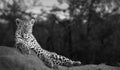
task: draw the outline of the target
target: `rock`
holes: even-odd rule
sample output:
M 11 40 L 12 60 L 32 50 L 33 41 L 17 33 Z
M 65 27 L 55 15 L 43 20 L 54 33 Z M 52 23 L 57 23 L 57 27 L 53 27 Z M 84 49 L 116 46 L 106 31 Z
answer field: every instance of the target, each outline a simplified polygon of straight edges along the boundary
M 45 65 L 44 64 L 35 54 L 29 55 L 24 55 L 20 53 L 17 49 L 4 46 L 0 46 L 0 70 L 54 70 L 52 69 L 51 69 Z M 101 65 L 85 65 L 77 67 L 72 67 L 66 68 L 68 67 L 59 66 L 59 70 L 120 70 L 120 67 L 116 67 L 108 66 L 104 64 L 99 64 Z
M 19 52 L 17 52 L 19 51 L 14 48 L 11 48 L 3 46 L 0 46 L 0 70 L 51 70 L 51 69 L 45 66 L 42 61 L 37 58 L 37 56 L 31 55 L 24 55 Z

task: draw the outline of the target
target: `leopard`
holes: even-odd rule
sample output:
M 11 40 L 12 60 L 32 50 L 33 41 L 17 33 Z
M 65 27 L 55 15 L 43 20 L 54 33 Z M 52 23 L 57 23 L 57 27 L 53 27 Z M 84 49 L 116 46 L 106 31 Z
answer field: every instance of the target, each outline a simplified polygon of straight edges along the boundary
M 16 43 L 15 45 L 17 49 L 19 49 L 21 53 L 29 55 L 30 53 L 31 55 L 31 50 L 33 50 L 39 59 L 43 61 L 45 65 L 49 67 L 50 68 L 58 69 L 58 66 L 72 67 L 73 66 L 79 66 L 81 65 L 81 61 L 74 61 L 64 56 L 58 54 L 54 52 L 51 52 L 47 50 L 42 48 L 40 44 L 38 43 L 36 38 L 35 37 L 32 32 L 33 32 L 33 28 L 35 21 L 35 19 L 25 20 L 17 18 L 16 21 L 17 29 L 15 34 L 16 40 L 15 38 Z

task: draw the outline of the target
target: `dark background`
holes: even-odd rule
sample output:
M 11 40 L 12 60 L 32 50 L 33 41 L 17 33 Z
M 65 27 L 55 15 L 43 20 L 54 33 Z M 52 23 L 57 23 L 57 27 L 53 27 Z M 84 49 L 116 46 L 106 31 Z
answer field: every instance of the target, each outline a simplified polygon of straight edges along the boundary
M 33 30 L 33 33 L 39 43 L 42 47 L 43 48 L 53 52 L 55 52 L 61 55 L 63 55 L 73 60 L 78 60 L 82 62 L 84 63 L 82 64 L 96 64 L 105 63 L 111 65 L 113 65 L 119 63 L 120 59 L 120 14 L 108 15 L 105 14 L 105 15 L 104 19 L 100 17 L 100 14 L 95 12 L 92 7 L 94 0 L 90 0 L 93 1 L 89 6 L 88 8 L 87 4 L 83 9 L 82 8 L 83 12 L 89 11 L 89 13 L 85 15 L 82 14 L 76 15 L 73 14 L 73 10 L 77 7 L 77 3 L 80 4 L 82 3 L 77 0 L 71 0 L 71 7 L 68 9 L 71 11 L 71 15 L 75 17 L 74 18 L 72 21 L 68 20 L 60 21 L 53 15 L 49 15 L 48 19 L 50 20 L 46 21 L 40 22 L 39 21 L 35 23 Z M 20 10 L 17 10 L 17 6 L 18 5 L 14 4 L 16 6 L 12 6 L 10 7 L 11 9 L 10 13 L 6 15 L 5 12 L 9 12 L 5 10 L 3 11 L 5 11 L 0 17 L 1 21 L 0 19 L 0 45 L 3 46 L 14 47 L 15 41 L 15 34 L 16 28 L 15 19 L 18 17 L 22 17 L 16 13 Z M 84 24 L 82 21 L 84 20 L 85 18 L 88 22 Z M 2 20 L 8 21 L 8 23 L 2 22 Z M 56 19 L 59 23 L 57 25 L 56 21 Z M 86 4 L 87 2 L 83 3 L 81 4 Z

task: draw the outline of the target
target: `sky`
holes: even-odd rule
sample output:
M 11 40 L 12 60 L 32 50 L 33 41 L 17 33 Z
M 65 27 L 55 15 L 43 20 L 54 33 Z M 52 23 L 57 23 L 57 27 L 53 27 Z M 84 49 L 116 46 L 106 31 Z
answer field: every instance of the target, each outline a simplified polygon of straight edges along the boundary
M 32 5 L 28 5 L 28 8 L 26 10 L 27 13 L 33 13 L 37 15 L 41 15 L 40 16 L 45 18 L 46 17 L 47 18 L 46 14 L 47 15 L 48 14 L 52 14 L 56 15 L 56 17 L 60 18 L 58 19 L 62 19 L 62 20 L 67 18 L 67 20 L 69 16 L 69 12 L 63 12 L 63 10 L 66 10 L 67 11 L 69 7 L 69 5 L 67 1 L 65 0 L 60 0 L 62 1 L 58 0 L 33 0 L 37 2 L 34 2 L 34 5 L 30 6 Z M 62 10 L 58 11 L 51 12 L 52 8 L 53 10 L 55 8 L 61 9 Z M 29 1 L 25 3 L 31 4 L 29 2 L 31 1 L 27 0 Z

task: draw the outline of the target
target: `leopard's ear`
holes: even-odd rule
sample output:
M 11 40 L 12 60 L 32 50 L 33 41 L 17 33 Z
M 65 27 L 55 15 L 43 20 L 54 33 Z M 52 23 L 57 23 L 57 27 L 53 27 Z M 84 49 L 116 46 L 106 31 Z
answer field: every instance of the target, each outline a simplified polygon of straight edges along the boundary
M 18 18 L 16 20 L 16 25 L 18 25 L 22 23 L 22 20 Z
M 35 19 L 31 19 L 31 23 L 34 24 L 35 23 Z

